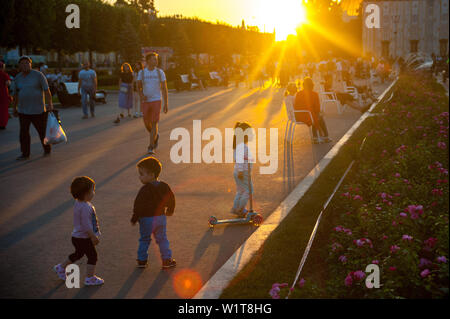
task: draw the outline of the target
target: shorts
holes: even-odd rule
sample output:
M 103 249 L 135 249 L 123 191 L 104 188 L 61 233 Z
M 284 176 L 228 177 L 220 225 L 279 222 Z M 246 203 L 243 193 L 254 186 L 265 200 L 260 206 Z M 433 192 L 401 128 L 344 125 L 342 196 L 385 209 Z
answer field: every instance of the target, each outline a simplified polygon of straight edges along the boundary
M 146 122 L 150 122 L 152 123 L 159 122 L 160 117 L 161 105 L 161 100 L 157 100 L 159 101 L 147 102 L 143 102 L 142 105 L 142 110 L 145 123 Z
M 90 238 L 80 238 L 72 237 L 72 243 L 75 248 L 75 252 L 68 257 L 71 262 L 73 263 L 80 259 L 85 255 L 86 255 L 88 259 L 87 263 L 91 265 L 96 265 L 97 261 L 97 251 Z

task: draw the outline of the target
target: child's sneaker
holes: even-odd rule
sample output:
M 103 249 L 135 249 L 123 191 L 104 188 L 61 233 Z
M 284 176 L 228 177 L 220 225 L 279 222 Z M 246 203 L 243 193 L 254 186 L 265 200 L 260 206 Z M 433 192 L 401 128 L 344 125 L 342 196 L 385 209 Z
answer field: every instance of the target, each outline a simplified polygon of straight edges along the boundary
M 171 268 L 176 266 L 176 262 L 175 259 L 171 258 L 172 259 L 167 259 L 163 260 L 162 267 L 164 269 Z
M 84 282 L 85 286 L 96 286 L 104 284 L 104 280 L 101 278 L 95 275 L 92 277 L 86 277 Z
M 65 281 L 66 279 L 66 274 L 65 269 L 60 265 L 62 264 L 58 264 L 53 267 L 53 269 L 56 273 L 60 279 Z
M 147 260 L 144 261 L 140 260 L 137 259 L 137 267 L 140 268 L 146 268 L 147 266 Z

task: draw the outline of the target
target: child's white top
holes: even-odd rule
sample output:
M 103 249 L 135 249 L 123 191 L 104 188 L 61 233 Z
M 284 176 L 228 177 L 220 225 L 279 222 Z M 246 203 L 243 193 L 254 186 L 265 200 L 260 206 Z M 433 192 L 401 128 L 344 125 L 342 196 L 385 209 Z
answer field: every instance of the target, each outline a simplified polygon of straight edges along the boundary
M 236 147 L 233 154 L 235 165 L 234 167 L 235 171 L 241 172 L 248 171 L 248 164 L 250 161 L 250 166 L 252 169 L 253 165 L 253 158 L 249 148 L 248 148 L 247 144 L 243 143 L 239 143 Z

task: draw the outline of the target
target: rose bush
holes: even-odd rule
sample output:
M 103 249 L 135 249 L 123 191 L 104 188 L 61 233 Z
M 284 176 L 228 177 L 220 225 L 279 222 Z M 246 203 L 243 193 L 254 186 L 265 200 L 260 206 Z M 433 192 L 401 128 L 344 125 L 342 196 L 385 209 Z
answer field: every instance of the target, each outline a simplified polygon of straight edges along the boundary
M 394 89 L 394 98 L 389 102 L 378 106 L 375 111 L 379 116 L 368 118 L 366 140 L 354 167 L 344 182 L 325 214 L 339 214 L 338 223 L 330 230 L 328 247 L 318 247 L 327 258 L 328 275 L 321 296 L 337 298 L 424 298 L 448 296 L 449 278 L 448 258 L 449 238 L 449 224 L 448 145 L 449 123 L 448 100 L 429 77 L 417 75 L 407 75 L 400 78 Z M 377 264 L 380 268 L 380 289 L 367 289 L 365 282 L 365 269 L 368 264 Z M 299 297 L 318 292 L 307 292 L 308 286 L 295 295 Z

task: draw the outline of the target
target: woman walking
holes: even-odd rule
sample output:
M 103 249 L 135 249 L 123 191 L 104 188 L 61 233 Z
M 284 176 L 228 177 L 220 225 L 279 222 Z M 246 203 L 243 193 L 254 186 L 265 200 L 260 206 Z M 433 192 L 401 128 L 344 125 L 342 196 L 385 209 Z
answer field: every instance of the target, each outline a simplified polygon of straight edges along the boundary
M 121 65 L 121 70 L 119 82 L 119 104 L 120 112 L 117 119 L 113 122 L 117 124 L 120 123 L 120 119 L 124 117 L 124 111 L 127 110 L 127 114 L 130 119 L 131 117 L 131 110 L 133 106 L 133 87 L 134 79 L 133 72 L 132 68 L 129 63 L 125 63 Z

